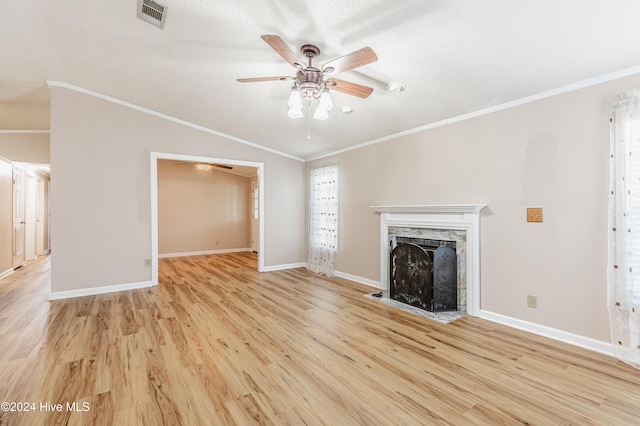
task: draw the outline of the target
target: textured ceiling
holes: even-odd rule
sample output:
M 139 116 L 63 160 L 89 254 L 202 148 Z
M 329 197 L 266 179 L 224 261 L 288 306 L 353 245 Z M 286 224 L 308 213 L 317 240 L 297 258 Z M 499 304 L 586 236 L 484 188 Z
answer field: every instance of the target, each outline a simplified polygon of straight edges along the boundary
M 637 24 L 640 8 L 638 0 L 609 1 L 543 0 L 428 1 L 424 0 L 279 1 L 243 0 L 165 0 L 167 18 L 163 31 L 136 18 L 137 0 L 25 0 L 0 2 L 0 53 L 0 130 L 49 129 L 48 80 L 57 81 L 107 95 L 297 157 L 308 158 L 589 79 L 640 65 L 640 32 Z M 378 54 L 379 61 L 341 74 L 339 78 L 374 87 L 373 95 L 364 100 L 333 91 L 334 108 L 326 121 L 291 120 L 286 114 L 290 83 L 280 81 L 240 84 L 235 79 L 241 77 L 292 75 L 296 72 L 259 37 L 263 34 L 278 34 L 296 52 L 303 43 L 317 44 L 322 51 L 318 65 L 368 45 Z M 403 81 L 407 91 L 394 94 L 385 90 L 386 81 Z M 351 115 L 340 112 L 342 105 L 353 108 Z

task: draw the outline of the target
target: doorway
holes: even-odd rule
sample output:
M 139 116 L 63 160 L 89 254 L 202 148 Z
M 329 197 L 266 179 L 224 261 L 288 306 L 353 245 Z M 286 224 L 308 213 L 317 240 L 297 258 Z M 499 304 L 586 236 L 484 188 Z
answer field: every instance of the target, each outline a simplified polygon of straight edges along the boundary
M 196 163 L 212 163 L 221 165 L 254 167 L 258 170 L 257 184 L 259 197 L 258 200 L 258 272 L 264 272 L 264 169 L 264 164 L 257 162 L 224 159 L 177 154 L 152 152 L 150 156 L 150 161 L 151 207 L 151 257 L 150 261 L 152 270 L 152 281 L 156 286 L 158 282 L 158 255 L 159 251 L 158 236 L 159 231 L 158 226 L 158 160 L 172 160 Z

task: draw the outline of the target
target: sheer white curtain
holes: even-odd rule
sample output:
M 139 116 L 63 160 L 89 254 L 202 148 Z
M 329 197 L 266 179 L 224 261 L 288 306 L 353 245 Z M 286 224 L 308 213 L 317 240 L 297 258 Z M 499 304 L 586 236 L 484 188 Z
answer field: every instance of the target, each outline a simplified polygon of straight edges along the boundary
M 608 292 L 608 303 L 613 347 L 618 358 L 640 369 L 640 176 L 640 90 L 618 95 L 612 104 L 611 111 L 610 135 L 609 237 Z
M 317 273 L 333 276 L 335 272 L 335 258 L 338 246 L 338 221 L 339 199 L 339 169 L 337 163 L 310 169 L 309 206 L 309 242 L 308 269 Z

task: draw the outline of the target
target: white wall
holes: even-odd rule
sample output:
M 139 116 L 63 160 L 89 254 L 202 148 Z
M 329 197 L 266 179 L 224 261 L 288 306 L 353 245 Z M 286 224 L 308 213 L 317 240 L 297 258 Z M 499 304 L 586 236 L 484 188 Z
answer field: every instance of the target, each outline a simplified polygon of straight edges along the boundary
M 50 161 L 50 145 L 49 140 L 50 136 L 48 132 L 29 133 L 7 132 L 0 132 L 0 156 L 4 157 L 15 162 L 39 163 L 48 164 Z
M 235 249 L 247 249 L 251 247 L 250 241 L 251 235 L 250 208 L 251 178 L 219 170 L 214 167 L 207 171 L 198 170 L 194 164 L 169 160 L 158 160 L 158 250 L 160 255 Z
M 368 207 L 375 205 L 488 203 L 481 217 L 481 309 L 601 341 L 609 340 L 606 283 L 607 251 L 607 198 L 609 126 L 609 106 L 615 94 L 640 87 L 640 76 L 637 75 L 564 94 L 472 119 L 435 128 L 308 163 L 307 168 L 315 164 L 338 160 L 341 168 L 340 248 L 335 269 L 368 280 L 379 281 L 379 217 Z M 526 207 L 543 207 L 544 223 L 526 223 Z M 526 295 L 538 296 L 538 309 L 527 308 Z
M 150 152 L 161 152 L 264 163 L 265 233 L 265 267 L 302 262 L 304 258 L 304 163 L 241 143 L 157 117 L 98 97 L 54 85 L 51 89 L 51 141 L 52 197 L 51 201 L 52 241 L 56 242 L 52 255 L 52 292 L 59 292 L 151 281 L 151 268 L 145 266 L 145 259 L 151 259 Z

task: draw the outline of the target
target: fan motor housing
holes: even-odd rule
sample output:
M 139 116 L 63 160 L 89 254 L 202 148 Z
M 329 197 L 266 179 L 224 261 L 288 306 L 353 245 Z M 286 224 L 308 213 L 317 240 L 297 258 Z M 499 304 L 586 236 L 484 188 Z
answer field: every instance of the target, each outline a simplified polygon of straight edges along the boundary
M 304 56 L 308 58 L 314 58 L 320 55 L 320 50 L 317 46 L 310 44 L 304 44 L 300 49 Z
M 310 67 L 305 69 L 298 71 L 296 75 L 297 84 L 302 92 L 305 93 L 305 97 L 309 98 L 314 97 L 314 98 L 319 96 L 321 90 L 323 77 L 321 72 L 318 68 Z

